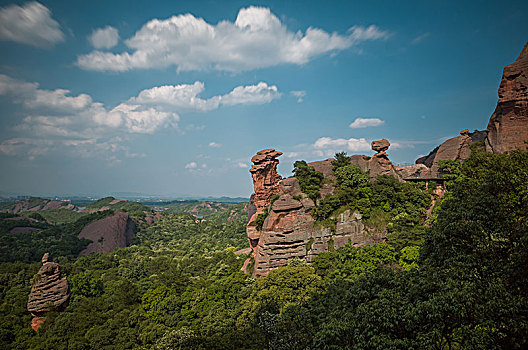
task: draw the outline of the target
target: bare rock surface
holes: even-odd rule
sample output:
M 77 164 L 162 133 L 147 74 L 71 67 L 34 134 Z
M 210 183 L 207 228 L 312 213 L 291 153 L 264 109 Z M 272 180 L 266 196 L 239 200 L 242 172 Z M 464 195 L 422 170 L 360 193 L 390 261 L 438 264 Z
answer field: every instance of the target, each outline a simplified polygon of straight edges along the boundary
M 526 150 L 527 146 L 524 142 L 528 140 L 528 42 L 515 62 L 509 65 L 505 66 L 501 82 L 498 91 L 499 98 L 497 106 L 490 119 L 487 127 L 488 135 L 486 142 L 486 148 L 488 152 L 499 153 L 516 149 Z
M 136 227 L 132 219 L 126 213 L 118 212 L 113 215 L 96 221 L 86 225 L 78 235 L 79 238 L 85 238 L 93 241 L 78 255 L 87 255 L 98 252 L 104 253 L 108 253 L 118 248 L 126 247 L 130 245 L 131 240 L 134 236 Z
M 374 151 L 379 152 L 383 152 L 387 150 L 390 146 L 390 142 L 386 139 L 381 139 L 383 140 L 378 140 L 372 141 L 371 146 Z
M 254 192 L 251 196 L 248 211 L 248 217 L 247 232 L 251 247 L 255 248 L 261 233 L 257 230 L 254 223 L 259 214 L 263 213 L 265 209 L 269 207 L 272 197 L 279 192 L 279 183 L 282 178 L 277 172 L 277 166 L 279 163 L 278 157 L 283 153 L 272 149 L 266 149 L 258 152 L 251 160 L 253 164 L 250 170 L 253 180 L 254 188 Z
M 251 171 L 253 178 L 255 192 L 251 197 L 249 208 L 249 221 L 247 227 L 247 233 L 254 261 L 253 271 L 247 271 L 257 277 L 266 276 L 271 270 L 288 264 L 290 260 L 297 258 L 310 261 L 318 254 L 343 246 L 348 243 L 359 246 L 385 240 L 385 233 L 371 233 L 363 224 L 359 213 L 353 213 L 348 210 L 338 216 L 335 232 L 330 228 L 315 224 L 311 211 L 315 206 L 314 201 L 301 191 L 298 179 L 294 177 L 283 179 L 275 172 L 278 162 L 275 158 L 276 150 L 270 149 L 259 152 L 252 160 L 255 164 Z M 380 146 L 380 151 L 375 157 L 359 156 L 350 156 L 350 164 L 359 166 L 363 171 L 370 172 L 372 179 L 381 174 L 391 174 L 399 178 L 399 174 L 388 158 L 385 152 L 388 147 L 388 141 Z M 332 158 L 307 164 L 331 180 L 326 182 L 320 190 L 322 198 L 334 192 Z M 254 223 L 260 213 L 264 213 L 268 207 L 268 213 L 261 230 L 258 230 Z M 243 265 L 244 270 L 250 266 L 250 258 Z
M 431 167 L 430 176 L 433 177 L 438 177 L 439 166 L 439 162 L 445 160 L 463 160 L 469 157 L 471 153 L 470 147 L 472 143 L 472 140 L 468 133 L 461 133 L 461 135 L 447 140 L 441 144 L 436 153 Z
M 45 312 L 55 310 L 61 311 L 66 307 L 69 301 L 70 291 L 66 277 L 61 277 L 60 268 L 59 264 L 48 261 L 49 257 L 47 252 L 42 259 L 43 265 L 39 270 L 32 286 L 27 305 L 27 309 L 35 317 L 32 323 L 32 327 L 36 332 L 45 319 Z

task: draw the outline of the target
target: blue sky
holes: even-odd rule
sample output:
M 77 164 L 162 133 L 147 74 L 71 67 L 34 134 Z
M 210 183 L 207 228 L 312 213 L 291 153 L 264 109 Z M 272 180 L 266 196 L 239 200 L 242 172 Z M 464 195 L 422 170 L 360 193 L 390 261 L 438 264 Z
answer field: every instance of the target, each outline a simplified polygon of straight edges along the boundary
M 338 151 L 371 155 L 370 141 L 385 137 L 392 142 L 388 154 L 394 163 L 410 163 L 462 129 L 484 129 L 495 106 L 503 66 L 514 61 L 528 39 L 528 3 L 524 1 L 221 1 L 58 1 L 22 2 L 0 1 L 0 191 L 30 194 L 86 194 L 103 195 L 115 192 L 135 192 L 173 196 L 249 196 L 252 190 L 248 159 L 260 149 L 275 148 L 285 153 L 280 159 L 279 172 L 288 177 L 295 159 L 317 160 L 328 158 Z

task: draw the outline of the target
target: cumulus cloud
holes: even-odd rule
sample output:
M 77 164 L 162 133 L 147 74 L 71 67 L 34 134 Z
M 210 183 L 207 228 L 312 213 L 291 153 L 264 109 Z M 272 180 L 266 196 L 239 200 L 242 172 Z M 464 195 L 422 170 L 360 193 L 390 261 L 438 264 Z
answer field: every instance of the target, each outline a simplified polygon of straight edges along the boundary
M 195 162 L 191 162 L 185 165 L 186 170 L 187 169 L 194 169 L 198 167 L 197 163 Z
M 246 163 L 240 162 L 237 162 L 236 165 L 238 168 L 247 168 L 250 166 Z
M 214 142 L 210 142 L 209 145 L 209 147 L 216 148 L 220 148 L 222 145 L 218 143 Z
M 117 133 L 124 135 L 143 134 L 153 134 L 166 128 L 177 129 L 180 119 L 179 112 L 187 110 L 206 111 L 225 105 L 266 103 L 280 96 L 276 86 L 268 86 L 265 82 L 254 85 L 236 87 L 231 92 L 206 99 L 202 99 L 197 95 L 204 90 L 204 83 L 198 83 L 155 87 L 141 91 L 138 95 L 122 102 L 112 108 L 108 108 L 102 103 L 94 101 L 90 95 L 84 94 L 75 95 L 66 89 L 49 90 L 40 88 L 38 83 L 28 83 L 0 74 L 0 95 L 8 96 L 13 103 L 21 105 L 24 116 L 13 128 L 21 134 L 28 135 L 27 139 L 36 138 L 64 142 L 68 142 L 67 146 L 85 148 L 96 140 L 97 147 L 92 145 L 92 149 L 107 150 L 124 153 L 128 158 L 132 153 L 126 149 L 118 148 L 120 140 L 107 141 Z M 39 147 L 34 144 L 26 142 L 21 143 L 20 138 L 3 144 L 0 153 L 13 156 L 15 152 L 22 152 L 29 147 Z M 220 147 L 220 143 L 210 142 L 209 147 Z M 193 126 L 193 130 L 203 130 L 202 126 Z
M 38 47 L 50 47 L 59 42 L 64 41 L 65 37 L 58 22 L 51 17 L 51 11 L 43 5 L 37 2 L 26 2 L 23 6 L 11 5 L 0 9 L 0 40 L 11 41 Z
M 336 152 L 346 150 L 344 151 L 355 152 L 370 151 L 371 147 L 370 143 L 364 138 L 357 139 L 355 138 L 343 139 L 341 138 L 333 139 L 329 137 L 322 137 L 315 141 L 313 147 L 317 150 L 324 152 L 320 154 L 332 155 Z
M 275 85 L 269 86 L 264 82 L 259 82 L 257 85 L 241 86 L 236 87 L 229 93 L 225 95 L 221 96 L 220 101 L 223 105 L 252 104 L 263 104 L 271 102 L 271 101 L 280 97 L 280 93 Z
M 302 103 L 304 100 L 305 95 L 306 97 L 306 91 L 302 90 L 298 90 L 300 91 L 290 91 L 290 93 L 291 95 L 296 97 L 298 103 Z
M 77 65 L 83 69 L 99 71 L 125 71 L 133 69 L 162 68 L 176 65 L 179 71 L 204 70 L 218 70 L 236 72 L 245 71 L 282 64 L 304 64 L 318 56 L 347 49 L 368 40 L 380 40 L 388 38 L 391 34 L 373 25 L 367 27 L 353 26 L 345 34 L 329 33 L 321 29 L 310 27 L 304 32 L 292 32 L 267 8 L 251 6 L 240 10 L 234 23 L 224 19 L 215 25 L 189 14 L 178 15 L 167 19 L 154 19 L 148 22 L 124 43 L 129 47 L 130 52 L 114 53 L 95 51 L 77 58 Z
M 214 96 L 208 99 L 203 99 L 198 96 L 205 90 L 203 82 L 197 81 L 193 84 L 167 85 L 152 88 L 141 91 L 138 96 L 129 100 L 135 103 L 146 104 L 182 109 L 203 111 L 207 111 L 215 109 L 222 105 L 230 106 L 240 104 L 261 104 L 268 103 L 275 99 L 280 98 L 281 94 L 275 85 L 270 86 L 264 82 L 260 82 L 256 85 L 239 86 L 234 88 L 232 91 L 224 95 Z
M 284 153 L 284 157 L 290 159 L 303 159 L 310 160 L 333 157 L 335 153 L 345 151 L 349 154 L 354 154 L 371 151 L 371 147 L 370 142 L 363 138 L 358 139 L 354 138 L 345 139 L 341 138 L 321 137 L 311 144 L 302 144 L 295 146 L 293 150 L 286 150 Z
M 119 38 L 118 30 L 111 26 L 105 26 L 107 27 L 95 29 L 92 33 L 88 38 L 89 41 L 95 49 L 109 49 L 117 45 Z
M 348 126 L 351 128 L 359 128 L 372 127 L 379 126 L 384 124 L 384 121 L 378 118 L 357 118 Z

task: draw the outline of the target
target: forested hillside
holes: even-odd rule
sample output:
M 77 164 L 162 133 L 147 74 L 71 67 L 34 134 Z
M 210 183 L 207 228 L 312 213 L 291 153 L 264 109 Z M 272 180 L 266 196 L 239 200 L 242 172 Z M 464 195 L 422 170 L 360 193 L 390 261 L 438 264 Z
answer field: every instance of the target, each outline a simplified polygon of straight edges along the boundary
M 449 177 L 448 192 L 437 204 L 426 226 L 400 225 L 387 242 L 359 248 L 347 246 L 317 255 L 311 265 L 296 259 L 287 266 L 272 270 L 267 277 L 256 280 L 240 271 L 246 256 L 234 252 L 247 246 L 246 232 L 247 212 L 245 204 L 230 207 L 201 220 L 191 215 L 166 213 L 160 220 L 138 232 L 132 246 L 106 254 L 96 254 L 78 258 L 67 252 L 53 251 L 50 258 L 61 264 L 63 274 L 68 278 L 72 294 L 69 306 L 62 312 L 52 312 L 36 334 L 30 327 L 31 316 L 25 308 L 33 276 L 41 265 L 18 258 L 0 263 L 0 347 L 4 349 L 398 349 L 526 349 L 528 343 L 528 153 L 515 151 L 503 154 L 475 152 L 464 162 L 443 163 L 444 174 Z M 376 191 L 379 212 L 387 202 L 393 208 L 391 192 Z M 343 185 L 362 174 L 342 172 Z M 412 214 L 415 198 L 411 198 L 400 206 Z M 42 236 L 33 243 L 40 248 L 48 244 Z M 338 201 L 361 200 L 345 193 Z M 403 193 L 415 191 L 407 187 Z M 329 200 L 320 207 L 332 204 Z

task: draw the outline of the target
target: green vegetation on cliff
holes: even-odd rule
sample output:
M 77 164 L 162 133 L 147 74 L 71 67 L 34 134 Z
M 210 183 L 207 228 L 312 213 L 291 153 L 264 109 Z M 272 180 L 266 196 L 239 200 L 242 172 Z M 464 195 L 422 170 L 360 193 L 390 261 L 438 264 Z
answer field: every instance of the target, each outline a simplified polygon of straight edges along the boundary
M 355 169 L 344 169 L 339 185 L 356 203 L 368 197 L 371 220 L 381 209 L 389 229 L 396 227 L 416 238 L 412 230 L 418 225 L 423 245 L 389 244 L 381 243 L 361 248 L 346 246 L 317 256 L 311 265 L 297 260 L 256 281 L 239 271 L 247 256 L 234 254 L 235 250 L 246 246 L 244 207 L 222 211 L 204 221 L 185 214 L 168 214 L 155 224 L 140 232 L 134 245 L 108 254 L 97 254 L 76 259 L 60 259 L 61 266 L 71 285 L 72 295 L 70 305 L 61 313 L 52 312 L 37 334 L 29 328 L 31 318 L 25 307 L 32 277 L 40 267 L 38 263 L 9 262 L 0 264 L 0 347 L 4 349 L 373 349 L 522 349 L 528 348 L 528 269 L 528 153 L 516 152 L 498 155 L 474 152 L 460 167 L 447 194 L 443 197 L 430 228 L 413 223 L 412 214 L 428 206 L 429 193 L 381 176 L 372 186 L 361 180 L 365 177 Z M 364 187 L 359 193 L 353 192 L 354 186 Z

